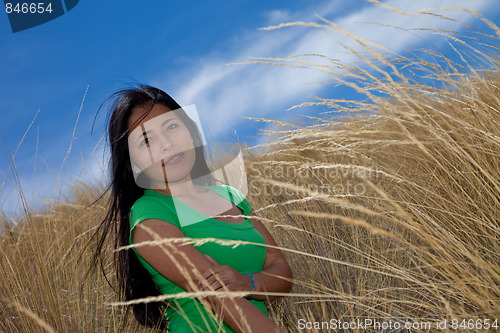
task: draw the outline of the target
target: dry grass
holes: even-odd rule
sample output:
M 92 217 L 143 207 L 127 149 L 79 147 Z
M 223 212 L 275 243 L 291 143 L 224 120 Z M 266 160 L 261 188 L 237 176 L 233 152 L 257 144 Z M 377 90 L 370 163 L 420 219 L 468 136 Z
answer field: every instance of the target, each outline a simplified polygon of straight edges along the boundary
M 343 111 L 353 114 L 350 119 L 318 119 L 315 125 L 270 132 L 275 138 L 264 153 L 249 152 L 246 159 L 249 189 L 249 200 L 284 250 L 292 266 L 296 281 L 291 295 L 273 304 L 274 318 L 290 331 L 296 331 L 299 319 L 315 322 L 337 319 L 346 322 L 369 319 L 395 323 L 463 319 L 499 319 L 500 305 L 500 85 L 498 61 L 478 52 L 461 53 L 459 63 L 443 58 L 440 65 L 419 57 L 391 60 L 368 43 L 358 40 L 364 48 L 359 65 L 320 67 L 338 81 L 366 95 L 366 101 L 319 99 L 314 103 L 330 108 L 332 113 Z M 117 298 L 101 275 L 93 275 L 78 289 L 90 261 L 91 249 L 83 249 L 93 229 L 105 212 L 104 201 L 88 206 L 100 193 L 95 189 L 80 185 L 77 200 L 70 204 L 55 204 L 48 213 L 30 216 L 21 227 L 4 226 L 4 235 L 0 240 L 0 331 L 11 332 L 59 331 L 64 332 L 139 332 L 143 330 L 130 318 L 124 318 L 122 308 L 108 306 Z M 258 60 L 273 65 L 283 64 L 318 69 L 311 60 L 288 58 Z M 324 25 L 296 23 L 345 33 L 325 20 Z M 494 50 L 500 35 L 498 28 L 492 25 L 495 36 L 486 37 Z M 478 57 L 488 66 L 488 70 L 478 67 Z M 459 45 L 460 37 L 449 35 Z
M 81 288 L 83 278 L 91 262 L 91 249 L 84 250 L 85 244 L 89 241 L 92 230 L 104 212 L 103 202 L 88 208 L 90 203 L 97 198 L 98 190 L 82 186 L 77 192 L 78 202 L 70 204 L 58 203 L 47 213 L 29 216 L 31 221 L 16 227 L 5 226 L 5 234 L 0 240 L 0 253 L 1 257 L 0 274 L 2 281 L 0 288 L 0 332 L 7 332 L 122 332 L 122 324 L 140 333 L 141 329 L 129 321 L 122 323 L 123 314 L 120 309 L 105 305 L 115 300 L 113 291 L 101 275 L 91 275 Z

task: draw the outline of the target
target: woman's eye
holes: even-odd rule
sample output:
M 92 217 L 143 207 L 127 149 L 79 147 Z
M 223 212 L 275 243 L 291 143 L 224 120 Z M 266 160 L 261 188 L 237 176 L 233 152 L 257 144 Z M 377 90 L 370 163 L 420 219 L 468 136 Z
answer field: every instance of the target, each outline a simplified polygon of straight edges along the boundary
M 150 139 L 147 137 L 145 137 L 140 143 L 140 145 L 141 147 L 145 145 L 149 146 L 151 139 Z
M 177 126 L 178 128 L 178 125 L 174 123 L 170 124 L 167 128 L 167 130 L 170 130 L 168 131 L 175 129 Z

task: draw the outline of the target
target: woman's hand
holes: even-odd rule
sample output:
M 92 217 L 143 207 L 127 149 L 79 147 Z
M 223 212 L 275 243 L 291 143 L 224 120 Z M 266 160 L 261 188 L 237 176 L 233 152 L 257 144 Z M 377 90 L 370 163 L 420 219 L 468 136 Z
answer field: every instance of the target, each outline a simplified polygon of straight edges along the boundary
M 208 260 L 213 264 L 203 275 L 203 278 L 208 282 L 208 286 L 201 281 L 197 282 L 201 290 L 207 290 L 224 291 L 226 287 L 230 291 L 250 291 L 252 288 L 252 281 L 250 277 L 240 273 L 229 266 L 225 265 L 221 265 L 215 260 L 209 256 L 205 255 Z
M 262 294 L 267 292 L 272 293 L 289 293 L 292 288 L 293 275 L 289 264 L 270 233 L 257 217 L 253 221 L 253 226 L 263 237 L 266 245 L 270 245 L 266 249 L 266 257 L 262 271 L 253 273 L 254 283 L 254 290 L 253 288 L 252 279 L 248 276 L 240 273 L 228 266 L 222 266 L 213 259 L 207 255 L 203 255 L 211 265 L 204 271 L 203 278 L 198 282 L 198 286 L 207 290 L 208 286 L 211 286 L 210 290 L 216 290 L 223 291 L 223 285 L 230 291 L 235 291 L 254 292 L 258 294 L 253 295 L 254 300 L 271 301 L 276 299 L 282 296 Z M 256 216 L 254 212 L 250 212 L 249 216 Z

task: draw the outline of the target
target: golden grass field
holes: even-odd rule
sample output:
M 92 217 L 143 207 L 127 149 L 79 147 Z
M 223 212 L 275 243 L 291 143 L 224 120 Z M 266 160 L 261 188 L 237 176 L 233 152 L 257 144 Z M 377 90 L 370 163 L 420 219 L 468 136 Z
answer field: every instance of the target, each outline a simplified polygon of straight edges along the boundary
M 368 319 L 395 324 L 430 322 L 433 328 L 414 329 L 410 331 L 495 332 L 478 327 L 500 319 L 500 77 L 498 50 L 500 30 L 491 23 L 491 36 L 470 33 L 476 38 L 488 39 L 490 53 L 456 50 L 462 58 L 454 61 L 436 54 L 437 63 L 417 56 L 390 60 L 385 52 L 359 39 L 365 50 L 356 66 L 332 64 L 330 68 L 315 66 L 314 56 L 256 61 L 276 65 L 289 65 L 331 72 L 332 79 L 365 94 L 366 100 L 349 101 L 321 98 L 314 102 L 332 111 L 317 118 L 314 125 L 301 126 L 276 122 L 283 129 L 270 133 L 274 140 L 261 151 L 248 147 L 246 158 L 250 201 L 263 222 L 275 237 L 292 266 L 295 282 L 292 293 L 271 305 L 274 320 L 291 332 L 298 331 L 299 322 L 329 322 L 333 318 L 347 323 Z M 83 279 L 91 262 L 92 246 L 86 247 L 94 229 L 105 213 L 106 199 L 93 203 L 102 192 L 101 188 L 78 183 L 74 202 L 54 203 L 44 213 L 28 211 L 23 224 L 14 227 L 2 217 L 3 234 L 0 241 L 0 332 L 151 332 L 136 323 L 132 315 L 125 316 L 124 307 L 109 305 L 117 300 L 115 292 L 98 271 Z M 299 25 L 343 32 L 326 20 L 321 24 L 295 23 Z M 112 249 L 110 244 L 105 269 L 113 286 Z M 435 328 L 436 322 L 444 319 L 458 326 L 442 330 Z M 361 329 L 351 327 L 343 332 L 376 331 L 370 327 Z M 335 118 L 338 111 L 350 112 L 350 118 Z M 450 41 L 460 44 L 463 39 L 450 33 Z M 305 331 L 323 332 L 328 330 L 319 328 Z

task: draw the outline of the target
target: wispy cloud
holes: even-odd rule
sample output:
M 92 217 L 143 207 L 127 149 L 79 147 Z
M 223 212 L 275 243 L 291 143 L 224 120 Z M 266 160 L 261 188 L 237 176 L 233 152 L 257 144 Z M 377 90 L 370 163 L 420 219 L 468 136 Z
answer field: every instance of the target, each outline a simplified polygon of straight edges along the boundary
M 324 81 L 328 79 L 327 74 L 316 71 L 261 65 L 229 65 L 235 63 L 249 61 L 251 57 L 284 57 L 301 54 L 312 53 L 323 54 L 337 59 L 342 63 L 349 63 L 357 59 L 338 44 L 360 49 L 358 44 L 348 36 L 323 29 L 318 29 L 303 27 L 289 27 L 271 31 L 254 31 L 239 37 L 240 42 L 233 52 L 229 52 L 223 57 L 203 58 L 203 65 L 187 69 L 190 73 L 197 73 L 174 93 L 182 104 L 195 104 L 213 134 L 228 132 L 242 124 L 248 124 L 248 120 L 242 118 L 246 116 L 284 119 L 292 115 L 282 112 L 287 108 L 313 97 L 323 89 L 324 85 L 307 85 L 307 83 Z M 338 12 L 353 2 L 343 1 L 326 2 L 321 6 L 306 8 L 300 12 L 279 11 L 274 10 L 264 14 L 270 24 L 276 24 L 280 21 L 309 20 L 322 23 L 316 14 L 332 21 L 351 33 L 374 43 L 382 45 L 396 54 L 424 43 L 435 43 L 439 36 L 428 31 L 410 29 L 426 28 L 458 30 L 475 17 L 463 11 L 437 12 L 453 18 L 455 21 L 425 14 L 399 15 L 388 9 L 362 2 L 364 6 L 361 10 L 353 8 L 345 15 L 338 16 Z M 460 6 L 468 7 L 480 13 L 488 13 L 497 5 L 495 0 L 468 1 L 464 0 L 451 1 L 399 1 L 393 0 L 384 2 L 384 6 L 393 6 L 405 11 L 414 11 L 437 7 L 456 8 Z M 159 81 L 160 85 L 169 83 Z

